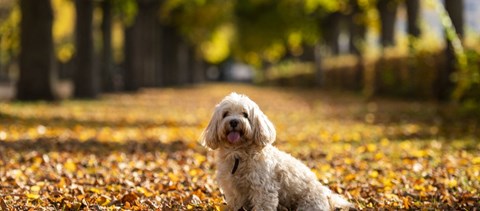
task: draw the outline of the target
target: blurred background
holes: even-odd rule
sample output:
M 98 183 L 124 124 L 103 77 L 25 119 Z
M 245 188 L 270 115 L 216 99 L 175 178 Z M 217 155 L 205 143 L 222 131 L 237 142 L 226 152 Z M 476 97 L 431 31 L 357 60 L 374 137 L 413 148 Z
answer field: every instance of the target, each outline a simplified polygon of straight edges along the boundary
M 279 86 L 291 86 L 354 91 L 369 97 L 380 95 L 440 101 L 463 102 L 475 108 L 479 102 L 480 2 L 473 0 L 284 0 L 136 0 L 0 0 L 0 99 L 33 100 L 54 100 L 68 98 L 95 98 L 105 92 L 135 91 L 145 87 L 160 87 L 181 86 L 212 81 L 227 81 Z

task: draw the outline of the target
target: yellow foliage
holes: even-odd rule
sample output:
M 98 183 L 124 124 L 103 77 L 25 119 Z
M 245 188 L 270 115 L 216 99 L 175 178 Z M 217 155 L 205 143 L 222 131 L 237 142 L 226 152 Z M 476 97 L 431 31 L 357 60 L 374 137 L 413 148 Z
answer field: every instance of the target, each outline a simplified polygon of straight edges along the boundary
M 308 13 L 313 13 L 316 9 L 320 7 L 328 11 L 337 11 L 339 8 L 339 1 L 321 0 L 306 0 L 305 3 L 305 11 Z
M 54 13 L 53 32 L 53 36 L 55 43 L 56 48 L 55 50 L 57 58 L 62 62 L 66 62 L 70 60 L 74 53 L 73 38 L 73 34 L 75 18 L 75 10 L 73 1 L 67 0 L 53 0 L 52 5 Z
M 213 63 L 218 63 L 226 59 L 230 54 L 230 43 L 232 39 L 233 33 L 233 27 L 230 25 L 224 25 L 215 30 L 212 35 L 210 40 L 202 44 L 201 45 L 201 50 L 204 57 L 206 61 Z

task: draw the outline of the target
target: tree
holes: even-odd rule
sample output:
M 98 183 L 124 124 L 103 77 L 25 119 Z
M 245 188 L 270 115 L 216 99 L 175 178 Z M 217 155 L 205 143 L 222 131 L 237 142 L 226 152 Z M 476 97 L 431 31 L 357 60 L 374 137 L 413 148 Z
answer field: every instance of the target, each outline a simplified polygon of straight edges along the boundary
M 342 21 L 344 19 L 344 15 L 340 12 L 334 12 L 327 16 L 322 26 L 323 29 L 329 29 L 324 31 L 324 39 L 325 43 L 329 48 L 331 54 L 334 55 L 338 55 L 340 52 L 339 38 L 341 33 Z
M 160 36 L 157 23 L 158 21 L 158 10 L 159 0 L 139 0 L 137 2 L 138 12 L 135 17 L 132 25 L 126 30 L 126 49 L 130 52 L 125 52 L 126 60 L 126 66 L 125 89 L 129 91 L 135 91 L 144 86 L 158 86 L 157 80 L 158 76 L 157 67 L 161 62 L 159 56 L 158 57 L 159 48 L 156 42 L 156 38 Z
M 79 98 L 96 98 L 99 93 L 99 74 L 94 70 L 93 49 L 93 6 L 94 2 L 87 0 L 75 0 L 76 12 L 77 16 L 76 21 L 76 68 L 74 74 L 74 97 Z
M 352 53 L 358 56 L 362 56 L 359 48 L 362 42 L 365 40 L 366 28 L 365 13 L 364 8 L 363 8 L 359 5 L 358 0 L 350 0 L 350 12 L 347 17 L 349 27 L 350 37 L 349 49 L 350 53 Z
M 380 16 L 381 32 L 381 43 L 383 47 L 387 47 L 395 45 L 395 26 L 397 11 L 398 4 L 396 0 L 378 0 L 377 5 L 378 11 Z
M 440 68 L 438 77 L 437 82 L 438 89 L 437 90 L 437 95 L 438 99 L 443 101 L 449 99 L 449 97 L 454 85 L 451 77 L 455 70 L 458 69 L 457 64 L 457 59 L 455 55 L 454 48 L 452 44 L 452 40 L 449 40 L 447 35 L 446 41 L 447 45 L 445 49 L 445 53 L 446 63 L 445 68 Z M 445 0 L 445 8 L 451 20 L 456 33 L 460 40 L 462 40 L 464 35 L 464 22 L 463 17 L 464 7 L 463 0 Z
M 161 44 L 162 48 L 161 57 L 162 63 L 161 67 L 163 74 L 163 86 L 170 86 L 177 85 L 181 82 L 180 78 L 184 73 L 181 62 L 186 59 L 185 58 L 182 40 L 181 36 L 178 34 L 177 29 L 173 26 L 164 25 L 162 28 L 162 37 Z
M 365 13 L 365 9 L 359 5 L 358 0 L 350 0 L 350 14 L 348 15 L 348 19 L 350 36 L 349 51 L 354 54 L 357 58 L 357 62 L 355 74 L 355 80 L 354 88 L 361 89 L 363 85 L 364 71 L 364 58 L 360 48 L 365 39 L 366 29 Z
M 124 31 L 124 53 L 125 57 L 124 64 L 125 69 L 124 78 L 124 89 L 127 91 L 137 91 L 140 87 L 139 78 L 135 68 L 136 66 L 135 64 L 137 60 L 138 54 L 134 53 L 135 47 L 135 24 L 130 25 L 132 26 L 127 26 Z
M 407 24 L 408 26 L 407 31 L 409 35 L 415 37 L 419 37 L 420 33 L 420 28 L 418 18 L 420 14 L 420 0 L 407 0 L 405 1 L 407 13 Z
M 199 53 L 195 48 L 194 46 L 190 45 L 188 48 L 188 60 L 189 60 L 188 64 L 188 68 L 190 68 L 192 72 L 192 74 L 189 82 L 193 83 L 194 84 L 204 82 L 205 80 L 206 75 L 205 70 L 205 64 Z
M 21 36 L 20 41 L 21 45 L 20 58 L 20 76 L 17 85 L 17 93 L 16 98 L 19 100 L 55 100 L 56 96 L 54 92 L 55 77 L 54 64 L 52 29 L 53 13 L 50 0 L 21 0 L 20 5 L 22 17 L 20 26 L 21 30 Z
M 101 26 L 102 36 L 102 44 L 103 42 L 102 50 L 101 77 L 102 91 L 107 92 L 111 92 L 115 90 L 114 83 L 114 79 L 112 55 L 112 0 L 104 0 L 101 2 L 102 14 L 102 22 Z

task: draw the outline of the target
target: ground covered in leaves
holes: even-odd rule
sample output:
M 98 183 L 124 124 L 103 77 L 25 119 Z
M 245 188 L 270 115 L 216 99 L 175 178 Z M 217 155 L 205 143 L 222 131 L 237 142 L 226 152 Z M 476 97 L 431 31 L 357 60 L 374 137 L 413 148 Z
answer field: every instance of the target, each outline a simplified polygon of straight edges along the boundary
M 358 209 L 446 209 L 469 210 L 480 207 L 480 149 L 478 121 L 473 117 L 458 116 L 447 107 L 424 102 L 408 102 L 382 99 L 366 100 L 359 96 L 342 93 L 329 93 L 311 90 L 256 87 L 243 85 L 218 84 L 187 88 L 144 90 L 137 94 L 108 94 L 98 101 L 64 101 L 56 103 L 28 103 L 6 102 L 0 103 L 0 210 L 20 209 L 73 210 L 131 209 L 136 210 L 217 210 L 224 208 L 223 199 L 214 179 L 213 153 L 202 148 L 197 141 L 202 130 L 207 124 L 215 104 L 232 91 L 245 93 L 258 103 L 278 129 L 276 146 L 302 160 L 316 173 L 320 181 L 355 203 Z

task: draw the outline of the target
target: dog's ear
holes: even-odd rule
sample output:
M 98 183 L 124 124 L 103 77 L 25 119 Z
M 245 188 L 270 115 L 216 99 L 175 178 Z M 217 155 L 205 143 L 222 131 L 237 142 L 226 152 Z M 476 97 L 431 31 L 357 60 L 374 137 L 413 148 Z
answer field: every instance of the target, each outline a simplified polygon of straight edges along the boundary
M 214 150 L 218 148 L 220 141 L 220 139 L 218 133 L 219 123 L 221 120 L 221 116 L 219 106 L 217 106 L 213 115 L 208 125 L 205 130 L 201 133 L 200 141 L 202 145 L 211 149 Z
M 258 107 L 259 106 L 255 106 L 252 110 L 252 114 L 253 130 L 253 138 L 256 143 L 261 146 L 266 146 L 267 144 L 271 144 L 275 141 L 276 135 L 276 131 L 273 125 L 267 117 Z

